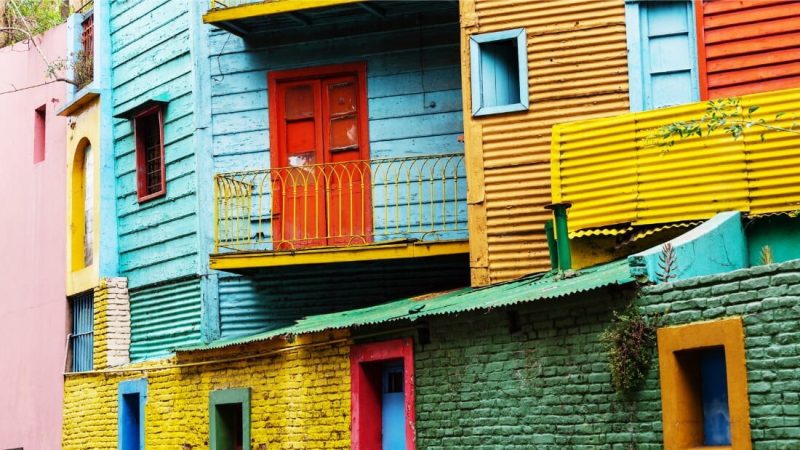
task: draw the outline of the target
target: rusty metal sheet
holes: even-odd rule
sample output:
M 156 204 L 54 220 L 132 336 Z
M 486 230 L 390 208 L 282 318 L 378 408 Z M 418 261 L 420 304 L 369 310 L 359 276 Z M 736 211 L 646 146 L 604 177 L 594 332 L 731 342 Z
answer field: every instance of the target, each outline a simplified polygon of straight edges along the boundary
M 550 186 L 550 161 L 551 129 L 554 124 L 570 120 L 607 116 L 628 112 L 627 55 L 623 0 L 553 0 L 537 1 L 475 0 L 477 27 L 471 32 L 480 33 L 525 27 L 528 42 L 529 112 L 472 118 L 480 128 L 485 189 L 486 229 L 488 269 L 491 282 L 513 279 L 529 273 L 549 269 L 549 259 L 543 225 L 552 215 L 542 207 L 551 202 Z

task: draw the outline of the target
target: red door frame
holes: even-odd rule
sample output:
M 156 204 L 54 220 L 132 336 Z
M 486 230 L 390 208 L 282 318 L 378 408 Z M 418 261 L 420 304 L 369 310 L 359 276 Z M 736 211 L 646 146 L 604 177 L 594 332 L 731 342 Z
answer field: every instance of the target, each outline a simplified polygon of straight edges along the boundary
M 270 162 L 272 168 L 278 168 L 286 158 L 287 149 L 283 147 L 284 137 L 282 127 L 277 124 L 280 124 L 278 87 L 278 83 L 316 79 L 320 79 L 346 75 L 355 75 L 358 83 L 358 124 L 359 160 L 368 161 L 370 156 L 368 124 L 366 62 L 349 63 L 272 71 L 267 74 L 270 133 Z M 371 186 L 370 182 L 367 198 L 368 206 L 365 210 L 363 220 L 365 231 L 372 229 L 372 213 Z M 322 123 L 322 129 L 327 131 L 329 124 Z M 325 153 L 324 143 L 326 139 L 322 136 L 323 148 L 321 152 Z M 367 237 L 367 242 L 371 241 L 371 235 Z M 275 227 L 272 231 L 275 235 Z
M 413 352 L 413 339 L 409 337 L 373 343 L 353 345 L 350 352 L 351 366 L 351 422 L 352 450 L 367 449 L 377 449 L 381 447 L 381 415 L 380 392 L 373 392 L 368 379 L 370 363 L 401 359 L 403 362 L 406 423 L 406 450 L 416 450 L 415 435 L 415 399 L 414 390 L 415 382 Z M 381 374 L 378 367 L 377 373 Z
M 705 15 L 704 8 L 704 0 L 693 0 L 695 12 L 696 38 L 697 49 L 698 73 L 700 100 L 708 100 L 709 95 L 707 62 L 704 19 Z

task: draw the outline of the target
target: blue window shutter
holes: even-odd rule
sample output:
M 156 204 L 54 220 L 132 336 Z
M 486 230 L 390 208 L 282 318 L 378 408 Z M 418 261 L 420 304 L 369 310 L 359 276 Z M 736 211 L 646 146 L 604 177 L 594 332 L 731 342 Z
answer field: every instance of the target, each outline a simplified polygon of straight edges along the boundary
M 626 8 L 627 33 L 629 50 L 629 74 L 631 111 L 647 110 L 672 105 L 688 103 L 699 100 L 699 87 L 695 28 L 692 2 L 687 0 L 675 1 L 628 1 Z
M 528 110 L 527 38 L 524 29 L 514 29 L 470 36 L 471 91 L 472 95 L 472 114 L 478 116 Z

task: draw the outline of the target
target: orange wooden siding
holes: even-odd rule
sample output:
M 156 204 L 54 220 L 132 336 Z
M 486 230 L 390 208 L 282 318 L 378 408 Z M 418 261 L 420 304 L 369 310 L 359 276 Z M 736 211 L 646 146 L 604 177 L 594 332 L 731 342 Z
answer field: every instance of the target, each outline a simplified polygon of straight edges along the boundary
M 800 86 L 800 8 L 795 0 L 704 0 L 701 8 L 697 8 L 701 83 L 701 94 L 704 99 L 741 95 L 796 87 Z
M 550 270 L 549 259 L 543 227 L 552 214 L 542 206 L 551 202 L 549 157 L 552 125 L 562 122 L 621 114 L 629 111 L 624 0 L 531 0 L 512 2 L 505 0 L 473 0 L 462 3 L 462 26 L 468 35 L 524 27 L 527 37 L 529 96 L 529 111 L 480 117 L 465 117 L 470 184 L 471 263 L 473 270 L 473 284 L 480 285 L 512 279 L 532 272 Z M 464 76 L 464 93 L 469 93 L 469 71 Z M 465 98 L 465 112 L 469 110 L 469 94 Z M 462 63 L 468 65 L 470 60 L 462 55 Z

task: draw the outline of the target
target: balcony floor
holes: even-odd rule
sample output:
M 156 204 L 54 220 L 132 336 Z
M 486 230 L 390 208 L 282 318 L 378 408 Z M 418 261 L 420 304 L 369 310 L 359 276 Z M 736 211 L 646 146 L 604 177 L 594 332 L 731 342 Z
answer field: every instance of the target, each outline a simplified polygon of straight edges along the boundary
M 376 243 L 366 245 L 339 247 L 320 247 L 291 251 L 255 251 L 220 253 L 210 255 L 210 269 L 235 272 L 241 270 L 265 267 L 352 262 L 363 261 L 404 259 L 459 254 L 467 254 L 469 250 L 468 242 L 464 240 L 436 241 L 416 241 L 405 240 Z

